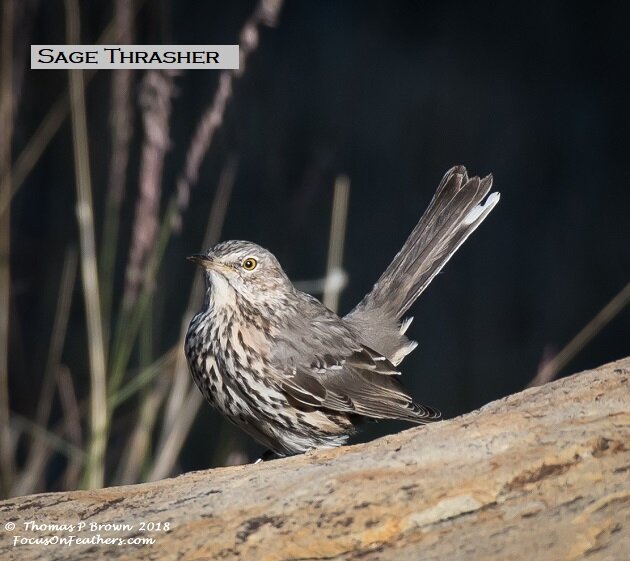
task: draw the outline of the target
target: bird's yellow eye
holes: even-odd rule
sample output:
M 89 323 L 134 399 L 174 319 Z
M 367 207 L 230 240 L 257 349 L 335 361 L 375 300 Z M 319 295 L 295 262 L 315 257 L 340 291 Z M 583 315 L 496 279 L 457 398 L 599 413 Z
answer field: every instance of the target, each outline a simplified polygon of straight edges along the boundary
M 256 259 L 249 257 L 251 258 L 247 258 L 242 262 L 242 266 L 246 271 L 251 271 L 255 269 L 257 265 L 257 263 Z

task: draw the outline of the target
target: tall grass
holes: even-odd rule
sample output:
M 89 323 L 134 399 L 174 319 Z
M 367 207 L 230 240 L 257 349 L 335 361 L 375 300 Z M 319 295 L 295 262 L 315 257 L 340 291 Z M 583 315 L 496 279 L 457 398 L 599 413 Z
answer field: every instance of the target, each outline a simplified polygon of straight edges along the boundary
M 131 139 L 133 132 L 133 109 L 132 92 L 135 74 L 131 69 L 121 69 L 112 72 L 110 121 L 111 133 L 111 151 L 105 208 L 99 260 L 99 275 L 101 279 L 101 296 L 105 341 L 110 342 L 109 330 L 112 312 L 112 298 L 115 270 L 115 259 L 118 246 L 121 205 L 125 196 Z M 113 21 L 118 31 L 120 44 L 133 44 L 134 1 L 130 0 L 115 0 Z
M 90 440 L 84 481 L 87 487 L 101 487 L 104 483 L 105 458 L 108 424 L 106 394 L 106 379 L 105 346 L 100 299 L 99 279 L 98 275 L 90 164 L 83 74 L 83 70 L 69 70 L 69 84 L 76 187 L 77 196 L 76 211 L 79 230 L 81 273 L 85 306 L 88 341 L 88 350 L 90 366 Z M 79 8 L 78 0 L 65 0 L 67 36 L 68 44 L 77 44 L 81 43 Z
M 1 115 L 0 210 L 0 356 L 0 420 L 2 496 L 24 494 L 50 488 L 97 487 L 113 483 L 130 483 L 172 473 L 202 399 L 190 382 L 180 342 L 203 289 L 199 278 L 195 278 L 188 304 L 181 311 L 179 342 L 167 351 L 154 350 L 153 310 L 157 281 L 169 243 L 179 231 L 200 166 L 223 119 L 232 94 L 234 81 L 243 74 L 247 58 L 257 48 L 259 26 L 274 26 L 283 2 L 276 0 L 261 0 L 244 24 L 241 34 L 241 68 L 221 73 L 216 92 L 192 134 L 187 158 L 175 189 L 163 185 L 165 156 L 170 147 L 171 102 L 178 77 L 175 73 L 151 71 L 144 73 L 122 70 L 111 73 L 111 150 L 104 213 L 94 203 L 90 151 L 93 135 L 89 132 L 85 92 L 95 72 L 74 70 L 68 72 L 68 91 L 50 105 L 50 110 L 11 166 L 12 110 L 11 68 L 13 36 L 12 1 L 3 2 Z M 35 398 L 38 406 L 34 419 L 9 413 L 8 377 L 10 203 L 69 115 L 71 123 L 79 251 L 70 246 L 63 264 L 43 384 Z M 73 294 L 83 300 L 90 386 L 84 391 L 83 372 L 71 372 L 62 360 Z M 237 158 L 227 160 L 214 197 L 203 245 L 210 245 L 219 239 L 237 172 Z M 99 39 L 100 43 L 132 43 L 134 24 L 143 0 L 116 0 L 112 21 Z M 142 120 L 138 189 L 127 189 L 130 154 L 135 149 L 132 126 L 138 114 Z M 79 0 L 65 0 L 67 43 L 80 43 L 81 16 Z M 135 215 L 129 240 L 122 240 L 121 219 L 125 197 L 136 192 Z M 117 291 L 115 279 L 125 271 L 125 291 Z M 18 438 L 25 456 L 16 463 Z M 98 245 L 95 224 L 104 224 Z M 132 83 L 142 83 L 136 96 Z

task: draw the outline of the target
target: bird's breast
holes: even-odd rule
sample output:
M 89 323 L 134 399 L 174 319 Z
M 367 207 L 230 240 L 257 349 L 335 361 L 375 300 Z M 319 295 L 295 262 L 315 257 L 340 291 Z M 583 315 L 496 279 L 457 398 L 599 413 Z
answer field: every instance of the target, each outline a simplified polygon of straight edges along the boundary
M 230 416 L 245 419 L 259 406 L 258 400 L 271 402 L 282 397 L 269 381 L 271 342 L 267 333 L 252 323 L 248 323 L 235 313 L 214 309 L 210 309 L 193 317 L 186 339 L 185 350 L 193 379 L 209 402 L 223 413 Z

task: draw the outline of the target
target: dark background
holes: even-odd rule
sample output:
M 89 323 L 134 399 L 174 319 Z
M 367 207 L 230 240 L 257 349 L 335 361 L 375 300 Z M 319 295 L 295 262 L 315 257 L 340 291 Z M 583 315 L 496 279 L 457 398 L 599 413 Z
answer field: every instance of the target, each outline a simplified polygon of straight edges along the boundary
M 202 166 L 181 234 L 171 241 L 157 284 L 154 337 L 156 357 L 175 343 L 194 270 L 183 257 L 198 250 L 221 169 L 230 154 L 239 158 L 236 180 L 222 237 L 252 240 L 274 251 L 293 280 L 316 278 L 324 274 L 334 179 L 340 172 L 350 176 L 351 188 L 344 264 L 351 280 L 341 299 L 341 312 L 347 312 L 370 288 L 421 216 L 444 172 L 454 164 L 465 164 L 472 175 L 492 173 L 502 201 L 411 310 L 415 318 L 409 333 L 420 345 L 404 364 L 404 381 L 417 400 L 439 407 L 449 418 L 521 389 L 533 378 L 545 353 L 560 350 L 628 281 L 630 269 L 630 194 L 628 90 L 625 81 L 630 52 L 623 2 L 588 4 L 548 1 L 540 2 L 436 2 L 290 1 L 285 5 L 276 29 L 263 28 L 260 43 L 235 86 L 223 123 Z M 11 408 L 25 416 L 34 415 L 34 392 L 41 380 L 65 247 L 77 237 L 71 131 L 68 119 L 12 202 Z M 146 1 L 137 18 L 136 43 L 233 44 L 255 3 L 170 1 Z M 171 120 L 172 147 L 165 160 L 163 202 L 172 193 L 191 136 L 217 85 L 218 72 L 188 71 L 179 75 Z M 110 72 L 100 71 L 87 89 L 97 229 L 100 233 L 109 159 Z M 26 71 L 15 122 L 14 153 L 18 153 L 68 80 L 65 71 Z M 571 361 L 562 373 L 569 374 L 625 356 L 630 350 L 630 316 L 626 309 Z M 215 457 L 218 416 L 204 406 L 182 454 L 180 471 L 208 467 Z M 77 289 L 63 359 L 70 366 L 79 392 L 88 386 L 83 300 Z M 65 43 L 63 2 L 30 3 L 30 44 Z M 142 124 L 137 116 L 122 223 L 124 248 L 133 218 Z M 82 43 L 94 43 L 112 15 L 110 2 L 83 2 Z M 391 422 L 368 426 L 365 438 L 400 428 Z M 121 251 L 116 297 L 123 290 L 125 253 Z

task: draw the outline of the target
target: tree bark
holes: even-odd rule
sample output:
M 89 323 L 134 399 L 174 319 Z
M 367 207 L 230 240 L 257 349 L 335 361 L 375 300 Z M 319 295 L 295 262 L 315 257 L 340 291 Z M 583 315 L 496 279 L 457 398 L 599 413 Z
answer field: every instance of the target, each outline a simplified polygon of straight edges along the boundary
M 522 560 L 551 561 L 580 559 L 622 561 L 630 556 L 630 357 L 613 363 L 495 401 L 472 413 L 454 419 L 413 429 L 369 443 L 252 465 L 196 472 L 152 483 L 90 491 L 51 493 L 15 498 L 0 503 L 0 558 L 4 560 L 53 559 L 127 559 L 276 561 L 287 560 Z M 107 539 L 153 539 L 153 544 L 103 543 Z M 66 545 L 54 541 L 73 536 L 89 543 Z M 129 529 L 97 528 L 90 524 L 129 524 Z M 48 537 L 53 542 L 48 545 L 19 541 Z M 26 526 L 29 520 L 46 527 Z M 72 526 L 54 529 L 53 524 Z

